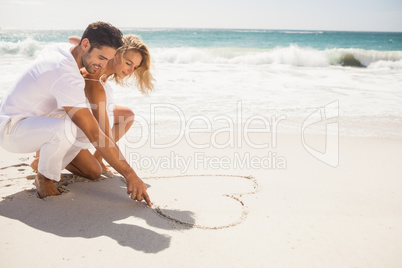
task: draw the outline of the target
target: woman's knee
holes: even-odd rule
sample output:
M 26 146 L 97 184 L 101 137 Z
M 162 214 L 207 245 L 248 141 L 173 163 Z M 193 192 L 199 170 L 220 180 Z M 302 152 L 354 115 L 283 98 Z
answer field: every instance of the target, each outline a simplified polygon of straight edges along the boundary
M 100 165 L 99 164 L 97 165 L 91 165 L 90 169 L 86 171 L 86 178 L 90 179 L 91 180 L 96 180 L 100 178 L 102 173 L 102 169 Z
M 129 128 L 133 124 L 135 119 L 135 115 L 133 111 L 130 108 L 122 106 L 116 106 L 114 112 L 115 124 L 123 125 L 121 124 L 123 124 Z
M 135 119 L 135 115 L 133 111 L 132 110 L 128 108 L 127 112 L 126 113 L 125 120 L 129 126 L 130 128 L 133 124 Z

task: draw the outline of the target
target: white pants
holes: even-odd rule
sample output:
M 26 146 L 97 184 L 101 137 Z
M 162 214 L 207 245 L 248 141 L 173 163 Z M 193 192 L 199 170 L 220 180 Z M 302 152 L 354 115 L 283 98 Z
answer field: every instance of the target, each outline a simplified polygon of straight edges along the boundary
M 47 178 L 56 181 L 60 180 L 61 171 L 74 159 L 81 149 L 88 145 L 88 141 L 86 137 L 78 127 L 68 118 L 67 119 L 46 117 L 29 117 L 19 121 L 12 126 L 6 124 L 0 131 L 0 145 L 9 152 L 20 153 L 30 153 L 40 150 L 40 157 L 38 167 L 38 171 Z M 83 141 L 77 143 L 77 138 Z

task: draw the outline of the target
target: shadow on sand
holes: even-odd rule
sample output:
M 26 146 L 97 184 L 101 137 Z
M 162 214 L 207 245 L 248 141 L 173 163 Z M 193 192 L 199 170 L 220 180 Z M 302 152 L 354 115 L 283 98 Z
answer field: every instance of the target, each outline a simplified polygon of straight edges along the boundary
M 170 246 L 171 237 L 154 231 L 135 224 L 152 226 L 164 230 L 190 229 L 190 227 L 179 225 L 174 225 L 158 216 L 152 209 L 130 199 L 126 194 L 125 185 L 119 177 L 95 182 L 86 182 L 74 183 L 68 186 L 70 191 L 56 197 L 51 197 L 41 200 L 35 195 L 36 191 L 23 191 L 7 197 L 0 202 L 0 215 L 7 218 L 17 220 L 33 228 L 62 237 L 70 237 L 93 238 L 103 236 L 107 236 L 113 239 L 123 246 L 130 247 L 135 250 L 147 253 L 156 253 L 162 251 Z M 173 211 L 189 222 L 194 222 L 193 213 L 189 211 L 178 211 Z M 125 221 L 120 224 L 116 221 Z

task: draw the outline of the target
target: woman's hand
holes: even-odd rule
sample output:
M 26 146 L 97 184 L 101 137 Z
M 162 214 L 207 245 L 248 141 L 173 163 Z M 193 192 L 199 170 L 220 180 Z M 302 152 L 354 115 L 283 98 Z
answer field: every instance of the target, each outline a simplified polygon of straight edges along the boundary
M 80 43 L 81 39 L 80 37 L 76 36 L 70 36 L 68 40 L 70 41 L 68 42 L 74 45 L 78 45 Z

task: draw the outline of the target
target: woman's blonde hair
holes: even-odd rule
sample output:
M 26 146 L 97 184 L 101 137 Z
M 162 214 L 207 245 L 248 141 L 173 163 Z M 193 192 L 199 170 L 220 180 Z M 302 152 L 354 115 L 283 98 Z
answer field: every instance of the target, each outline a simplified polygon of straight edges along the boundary
M 123 46 L 117 49 L 116 55 L 120 57 L 120 60 L 123 60 L 123 56 L 126 52 L 130 50 L 134 50 L 140 53 L 142 57 L 142 60 L 140 66 L 134 70 L 135 80 L 136 84 L 141 92 L 146 95 L 154 89 L 154 79 L 150 71 L 151 65 L 151 57 L 148 49 L 139 37 L 135 35 L 127 35 L 123 37 Z M 113 79 L 117 84 L 125 86 L 128 85 L 128 79 L 133 76 L 132 74 L 128 77 L 123 79 L 114 74 L 111 79 Z

